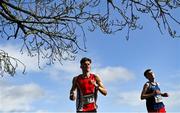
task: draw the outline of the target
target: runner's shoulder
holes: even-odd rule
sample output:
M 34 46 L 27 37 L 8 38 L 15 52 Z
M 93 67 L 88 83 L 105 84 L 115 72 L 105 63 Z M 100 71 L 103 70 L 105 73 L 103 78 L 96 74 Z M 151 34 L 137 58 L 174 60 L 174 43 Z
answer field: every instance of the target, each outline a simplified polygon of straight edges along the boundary
M 101 81 L 100 76 L 97 74 L 93 74 L 96 80 L 97 81 Z
M 73 78 L 73 82 L 76 82 L 77 78 L 82 74 L 75 76 Z

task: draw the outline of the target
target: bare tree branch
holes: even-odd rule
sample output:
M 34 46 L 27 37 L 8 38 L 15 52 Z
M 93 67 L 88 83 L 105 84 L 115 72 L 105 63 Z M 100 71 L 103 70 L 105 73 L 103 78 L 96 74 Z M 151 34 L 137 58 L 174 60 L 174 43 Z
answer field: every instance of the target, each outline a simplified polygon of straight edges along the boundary
M 111 34 L 123 30 L 127 30 L 127 34 L 126 39 L 129 39 L 131 31 L 143 28 L 143 24 L 139 21 L 143 15 L 147 15 L 153 19 L 162 34 L 166 30 L 172 38 L 179 37 L 179 32 L 174 28 L 173 24 L 180 25 L 180 20 L 171 12 L 179 10 L 180 2 L 179 0 L 106 0 L 108 1 L 100 0 L 0 0 L 0 29 L 1 37 L 8 39 L 6 40 L 15 39 L 20 40 L 22 43 L 21 51 L 23 54 L 25 50 L 31 57 L 37 56 L 39 65 L 41 60 L 48 60 L 47 64 L 52 64 L 57 61 L 61 62 L 64 60 L 74 60 L 78 51 L 86 51 L 85 40 L 86 35 L 85 30 L 86 29 L 93 32 L 94 30 L 99 29 L 106 34 Z
M 17 69 L 19 64 L 23 65 L 23 69 L 24 67 L 23 72 L 24 74 L 25 72 L 25 70 L 26 66 L 19 60 L 15 58 L 8 55 L 5 51 L 1 50 L 0 51 L 0 75 L 3 76 L 4 74 L 4 72 L 10 74 L 8 75 L 14 76 L 16 71 L 16 69 Z

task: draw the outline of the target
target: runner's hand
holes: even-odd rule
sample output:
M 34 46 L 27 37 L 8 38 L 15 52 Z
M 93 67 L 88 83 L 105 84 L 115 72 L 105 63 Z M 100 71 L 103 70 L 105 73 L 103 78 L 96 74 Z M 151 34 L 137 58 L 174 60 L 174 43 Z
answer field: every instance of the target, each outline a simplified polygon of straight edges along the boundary
M 72 100 L 72 101 L 76 99 L 74 95 L 75 94 L 70 94 L 70 100 Z
M 91 80 L 90 82 L 96 87 L 98 87 L 98 85 L 95 80 Z
M 168 93 L 167 93 L 160 94 L 164 97 L 168 97 L 170 95 Z

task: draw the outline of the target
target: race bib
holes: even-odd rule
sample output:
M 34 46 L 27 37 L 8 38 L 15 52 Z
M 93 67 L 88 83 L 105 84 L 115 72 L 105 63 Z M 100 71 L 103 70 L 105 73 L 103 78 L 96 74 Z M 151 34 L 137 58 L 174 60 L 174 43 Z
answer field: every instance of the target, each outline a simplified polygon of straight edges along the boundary
M 91 95 L 87 95 L 83 96 L 83 103 L 85 104 L 94 103 L 95 101 L 94 94 L 89 94 Z
M 158 103 L 162 102 L 162 96 L 160 95 L 156 95 L 155 98 L 155 103 Z

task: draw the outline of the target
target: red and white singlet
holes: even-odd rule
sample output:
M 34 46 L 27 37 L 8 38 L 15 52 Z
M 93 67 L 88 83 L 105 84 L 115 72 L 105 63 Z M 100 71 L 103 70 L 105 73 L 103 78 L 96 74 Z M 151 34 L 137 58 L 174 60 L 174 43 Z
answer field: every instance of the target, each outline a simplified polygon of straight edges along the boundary
M 77 88 L 77 94 L 76 107 L 77 111 L 91 111 L 96 109 L 97 107 L 96 103 L 97 97 L 97 90 L 94 84 L 91 83 L 91 79 L 92 80 L 96 81 L 95 76 L 94 74 L 89 74 L 91 75 L 87 78 L 84 77 L 79 75 L 79 77 L 78 75 L 76 80 Z

